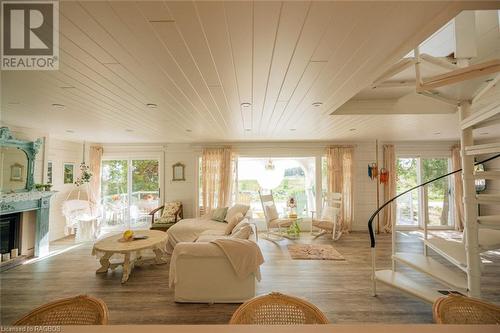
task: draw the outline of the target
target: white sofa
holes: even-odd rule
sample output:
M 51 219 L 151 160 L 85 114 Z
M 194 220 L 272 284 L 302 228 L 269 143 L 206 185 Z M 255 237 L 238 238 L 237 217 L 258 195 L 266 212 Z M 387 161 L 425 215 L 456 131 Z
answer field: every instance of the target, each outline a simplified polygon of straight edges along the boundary
M 191 303 L 241 303 L 255 296 L 256 275 L 252 274 L 243 279 L 238 277 L 225 253 L 215 244 L 208 241 L 219 237 L 228 237 L 220 235 L 209 235 L 205 233 L 201 236 L 199 241 L 189 243 L 185 242 L 177 243 L 175 251 L 175 280 L 172 286 L 176 289 L 174 298 L 176 302 Z M 251 234 L 251 239 L 255 242 L 255 234 Z

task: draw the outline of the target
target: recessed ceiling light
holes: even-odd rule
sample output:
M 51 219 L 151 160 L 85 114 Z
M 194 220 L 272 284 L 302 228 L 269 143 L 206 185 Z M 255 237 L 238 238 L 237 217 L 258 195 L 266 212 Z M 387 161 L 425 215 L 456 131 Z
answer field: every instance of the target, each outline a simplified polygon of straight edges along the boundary
M 52 106 L 55 109 L 59 110 L 63 110 L 65 109 L 65 105 L 57 103 L 53 103 Z
M 439 92 L 437 91 L 432 91 L 432 94 L 435 95 L 439 95 Z
M 485 82 L 488 83 L 494 80 L 493 78 L 488 78 L 490 79 L 486 79 Z
M 151 103 L 147 103 L 146 106 L 151 109 L 155 109 L 159 106 L 157 104 Z
M 132 129 L 125 129 L 125 131 L 130 133 L 135 131 Z
M 356 128 L 352 128 L 348 130 L 350 131 L 353 132 L 351 131 L 356 131 Z
M 490 133 L 486 132 L 483 132 L 478 134 L 482 135 L 487 135 Z
M 21 103 L 16 101 L 15 101 L 13 102 L 9 102 L 6 104 L 11 105 L 18 105 Z
M 76 131 L 72 130 L 69 129 L 65 131 L 68 133 L 73 133 Z
M 294 128 L 292 128 L 288 130 L 292 131 L 296 131 L 296 129 Z
M 72 86 L 68 86 L 70 85 L 66 86 L 62 86 L 59 88 L 64 89 L 73 89 L 76 87 Z
M 192 130 L 190 129 L 186 129 L 186 132 L 192 132 Z
M 247 128 L 246 127 L 245 131 L 249 132 L 253 130 L 249 128 Z
M 319 107 L 324 104 L 321 102 L 315 102 L 311 104 L 313 105 L 311 106 L 315 107 Z
M 251 106 L 252 104 L 248 102 L 243 102 L 245 103 L 241 103 L 241 107 L 243 108 L 247 108 Z
M 442 133 L 440 132 L 435 132 L 432 134 L 436 135 L 440 135 Z

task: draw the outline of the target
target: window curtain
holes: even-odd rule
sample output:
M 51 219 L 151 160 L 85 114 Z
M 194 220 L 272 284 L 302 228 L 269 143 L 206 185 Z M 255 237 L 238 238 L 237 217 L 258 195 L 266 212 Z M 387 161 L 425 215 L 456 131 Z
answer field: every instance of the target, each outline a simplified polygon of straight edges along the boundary
M 354 147 L 338 146 L 333 146 L 328 148 L 327 149 L 327 174 L 328 192 L 342 193 L 342 208 L 340 214 L 340 220 L 343 232 L 350 232 L 353 218 L 353 166 Z
M 462 198 L 463 198 L 463 194 L 462 171 L 453 175 L 454 182 L 454 186 L 453 197 L 455 209 L 455 229 L 462 231 L 464 227 L 464 206 Z M 456 170 L 461 169 L 461 150 L 460 145 L 455 145 L 451 148 L 452 164 L 452 170 Z
M 90 146 L 89 153 L 89 163 L 90 171 L 92 175 L 89 185 L 90 195 L 88 195 L 90 201 L 94 204 L 100 204 L 101 196 L 101 164 L 103 152 L 103 148 L 99 146 Z
M 218 207 L 225 207 L 229 205 L 231 200 L 232 170 L 232 153 L 231 148 L 208 148 L 202 150 L 202 166 L 201 170 L 202 174 L 202 205 L 200 213 L 203 215 Z
M 383 145 L 383 153 L 384 167 L 388 172 L 388 179 L 386 184 L 384 184 L 383 191 L 384 203 L 396 196 L 396 191 L 397 171 L 396 164 L 395 149 L 394 145 L 388 144 Z M 393 202 L 387 206 L 383 209 L 382 222 L 383 220 L 383 230 L 388 233 L 392 232 L 393 227 L 395 219 L 395 215 L 394 202 Z

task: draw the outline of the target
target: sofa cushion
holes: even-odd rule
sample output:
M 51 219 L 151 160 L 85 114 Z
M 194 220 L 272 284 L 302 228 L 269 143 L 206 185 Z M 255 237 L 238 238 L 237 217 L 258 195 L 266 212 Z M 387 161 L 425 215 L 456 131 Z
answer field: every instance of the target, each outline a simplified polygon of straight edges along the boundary
M 237 231 L 230 236 L 231 238 L 248 239 L 253 232 L 252 227 L 248 224 L 242 227 Z
M 236 233 L 238 231 L 243 227 L 250 224 L 247 218 L 245 218 L 239 222 L 233 229 L 231 233 L 232 234 Z
M 219 222 L 225 222 L 226 214 L 227 216 L 228 207 L 224 207 L 222 208 L 218 208 L 212 211 L 211 218 L 213 220 Z
M 204 231 L 211 230 L 219 231 L 223 235 L 227 224 L 218 222 L 205 218 L 194 218 L 192 219 L 185 219 L 180 221 L 176 223 L 171 227 L 167 231 L 168 237 L 168 241 L 167 252 L 171 254 L 176 244 L 180 242 L 194 242 Z
M 249 205 L 241 204 L 236 204 L 229 208 L 226 215 L 226 221 L 229 223 L 233 216 L 234 216 L 239 213 L 240 213 L 244 216 L 246 215 L 250 207 Z
M 236 214 L 231 217 L 231 219 L 227 220 L 228 222 L 227 226 L 225 230 L 225 235 L 227 235 L 231 234 L 232 231 L 236 225 L 244 219 L 244 215 L 241 212 L 237 212 Z

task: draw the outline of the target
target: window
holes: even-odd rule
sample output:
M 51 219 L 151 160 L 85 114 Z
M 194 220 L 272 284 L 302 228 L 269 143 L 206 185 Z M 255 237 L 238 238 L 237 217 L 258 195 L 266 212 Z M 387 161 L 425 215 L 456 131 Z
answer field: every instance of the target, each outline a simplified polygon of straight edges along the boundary
M 431 183 L 426 186 L 410 192 L 397 199 L 396 208 L 396 220 L 398 226 L 409 227 L 422 227 L 427 220 L 428 227 L 441 228 L 449 228 L 453 227 L 451 192 L 451 179 L 447 177 Z M 399 157 L 397 160 L 397 192 L 398 194 L 408 189 L 440 176 L 449 172 L 451 163 L 449 157 Z
M 278 212 L 283 215 L 287 214 L 287 201 L 291 196 L 296 200 L 297 204 L 296 212 L 300 216 L 307 216 L 310 210 L 315 210 L 315 157 L 283 158 L 241 157 L 238 160 L 236 187 L 236 191 L 235 195 L 238 202 L 245 203 L 251 206 L 252 211 L 255 217 L 263 218 L 264 216 L 258 192 L 260 190 L 266 192 L 272 191 Z

